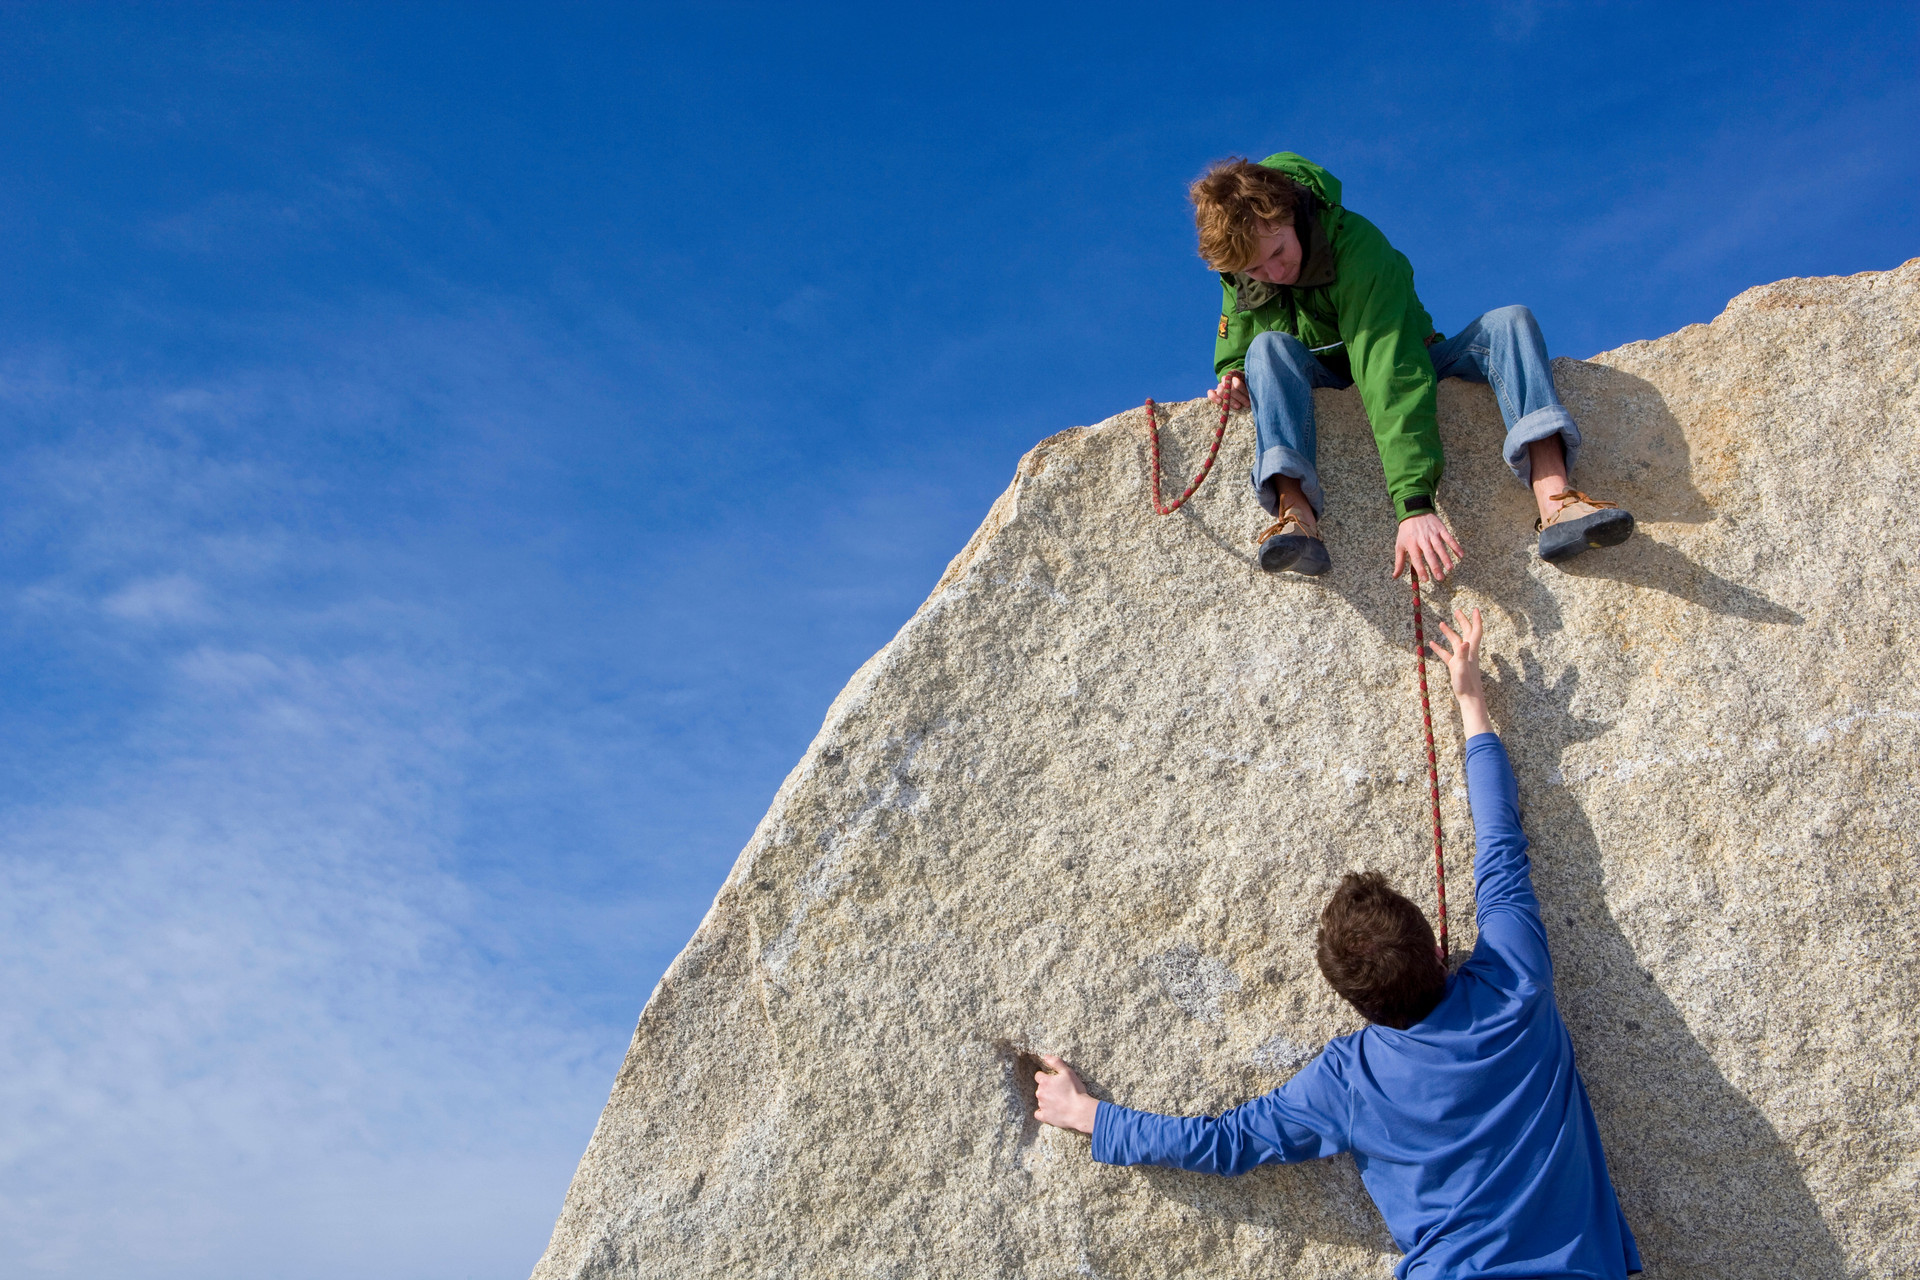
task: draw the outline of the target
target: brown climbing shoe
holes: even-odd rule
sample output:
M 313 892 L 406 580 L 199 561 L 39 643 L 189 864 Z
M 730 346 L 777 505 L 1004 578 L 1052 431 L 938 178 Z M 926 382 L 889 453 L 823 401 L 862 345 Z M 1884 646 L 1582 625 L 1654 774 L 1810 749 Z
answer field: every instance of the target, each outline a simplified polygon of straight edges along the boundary
M 1310 576 L 1322 575 L 1330 566 L 1330 559 L 1324 544 L 1296 514 L 1292 507 L 1282 509 L 1281 518 L 1256 537 L 1259 548 L 1258 559 L 1263 570 L 1272 573 L 1288 570 Z
M 1614 503 L 1593 498 L 1577 490 L 1568 489 L 1551 496 L 1549 500 L 1564 503 L 1549 521 L 1536 521 L 1539 554 L 1544 561 L 1557 562 L 1572 558 L 1591 548 L 1613 546 L 1625 541 L 1634 530 L 1634 516 Z

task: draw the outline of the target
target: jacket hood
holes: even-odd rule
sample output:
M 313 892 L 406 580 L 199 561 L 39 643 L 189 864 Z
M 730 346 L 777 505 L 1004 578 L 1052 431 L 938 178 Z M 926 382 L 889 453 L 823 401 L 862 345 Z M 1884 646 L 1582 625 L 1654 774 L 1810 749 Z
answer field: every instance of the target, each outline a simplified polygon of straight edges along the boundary
M 1340 206 L 1342 189 L 1340 181 L 1323 168 L 1293 152 L 1278 152 L 1260 161 L 1262 166 L 1278 170 L 1305 186 L 1329 206 Z

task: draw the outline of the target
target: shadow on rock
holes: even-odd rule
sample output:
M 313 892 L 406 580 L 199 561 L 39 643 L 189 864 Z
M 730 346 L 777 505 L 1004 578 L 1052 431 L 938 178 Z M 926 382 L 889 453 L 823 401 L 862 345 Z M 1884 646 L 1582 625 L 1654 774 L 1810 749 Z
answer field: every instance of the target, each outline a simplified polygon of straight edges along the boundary
M 1596 494 L 1620 501 L 1641 520 L 1702 525 L 1716 515 L 1695 483 L 1693 454 L 1685 432 L 1668 407 L 1661 390 L 1645 379 L 1606 365 L 1559 358 L 1553 362 L 1556 387 L 1588 439 L 1573 477 L 1574 483 L 1592 486 Z
M 1606 727 L 1571 716 L 1577 672 L 1548 686 L 1526 654 L 1521 655 L 1525 681 L 1502 678 L 1488 690 L 1498 724 L 1522 727 L 1506 735 L 1519 779 L 1536 886 L 1551 941 L 1558 998 L 1604 1138 L 1611 1174 L 1650 1273 L 1738 1277 L 1776 1275 L 1817 1278 L 1846 1276 L 1846 1266 L 1791 1153 L 1763 1114 L 1723 1074 L 1639 959 L 1605 902 L 1598 838 L 1571 788 L 1556 784 L 1564 749 Z
M 1346 601 L 1355 616 L 1373 628 L 1388 646 L 1405 650 L 1410 661 L 1414 645 L 1414 633 L 1411 589 L 1406 577 L 1389 578 L 1390 559 L 1380 559 L 1364 565 L 1337 565 L 1314 584 Z M 1428 617 L 1447 616 L 1441 604 L 1450 599 L 1451 584 L 1445 581 L 1421 585 L 1421 592 Z M 1389 531 L 1384 542 L 1390 557 L 1393 537 Z
M 1559 571 L 1573 577 L 1608 579 L 1647 589 L 1665 592 L 1709 611 L 1754 622 L 1797 625 L 1804 622 L 1803 616 L 1755 591 L 1721 577 L 1688 559 L 1679 550 L 1640 533 L 1620 546 L 1581 556 L 1561 564 Z
M 1259 569 L 1258 544 L 1250 540 L 1238 545 L 1203 519 L 1190 505 L 1174 513 L 1174 518 L 1182 519 L 1185 524 L 1229 558 L 1239 562 L 1249 569 Z M 1249 496 L 1248 505 L 1253 507 L 1253 499 Z
M 1233 1223 L 1304 1236 L 1324 1243 L 1397 1252 L 1350 1156 L 1341 1156 L 1289 1166 L 1266 1166 L 1233 1178 L 1149 1166 L 1139 1169 L 1155 1192 L 1186 1205 L 1199 1214 Z

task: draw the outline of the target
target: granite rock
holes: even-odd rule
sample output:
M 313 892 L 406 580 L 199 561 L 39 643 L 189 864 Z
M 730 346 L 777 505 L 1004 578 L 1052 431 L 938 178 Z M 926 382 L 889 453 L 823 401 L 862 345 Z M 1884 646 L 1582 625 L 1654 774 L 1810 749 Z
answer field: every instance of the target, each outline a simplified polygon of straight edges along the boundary
M 1175 517 L 1150 513 L 1144 413 L 1135 410 L 1039 443 L 919 612 L 850 682 L 646 1008 L 535 1277 L 1381 1277 L 1396 1254 L 1347 1157 L 1226 1179 L 1093 1164 L 1086 1139 L 1033 1122 L 1033 1053 L 1064 1053 L 1101 1096 L 1162 1112 L 1215 1112 L 1276 1086 L 1357 1021 L 1317 976 L 1310 945 L 1316 912 L 1343 871 L 1377 867 L 1425 905 L 1433 899 L 1408 589 L 1385 575 L 1394 526 L 1357 395 L 1318 392 L 1332 572 L 1318 581 L 1260 573 L 1250 540 L 1264 522 L 1246 487 L 1252 428 L 1236 417 L 1215 474 Z M 1553 368 L 1588 441 L 1575 482 L 1636 512 L 1630 543 L 1553 567 L 1534 556 L 1530 498 L 1499 463 L 1500 420 L 1487 388 L 1449 380 L 1439 391 L 1449 468 L 1441 501 L 1468 558 L 1430 606 L 1479 605 L 1487 616 L 1491 708 L 1515 759 L 1564 1012 L 1649 1276 L 1894 1276 L 1920 1269 L 1920 1144 L 1915 799 L 1920 727 L 1920 558 L 1911 513 L 1920 485 L 1920 259 L 1887 273 L 1784 281 L 1743 293 L 1712 323 Z M 1471 842 L 1457 721 L 1435 681 L 1456 956 L 1472 947 Z M 1171 492 L 1198 466 L 1213 422 L 1205 401 L 1163 409 Z

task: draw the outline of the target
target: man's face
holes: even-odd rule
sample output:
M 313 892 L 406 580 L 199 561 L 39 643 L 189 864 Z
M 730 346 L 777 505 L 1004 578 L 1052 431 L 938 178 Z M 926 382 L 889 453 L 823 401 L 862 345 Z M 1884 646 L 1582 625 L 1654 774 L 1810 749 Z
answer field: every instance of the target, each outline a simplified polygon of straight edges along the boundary
M 1302 263 L 1302 249 L 1294 227 L 1263 227 L 1258 239 L 1255 262 L 1244 270 L 1246 274 L 1257 280 L 1279 285 L 1291 285 L 1298 279 Z

